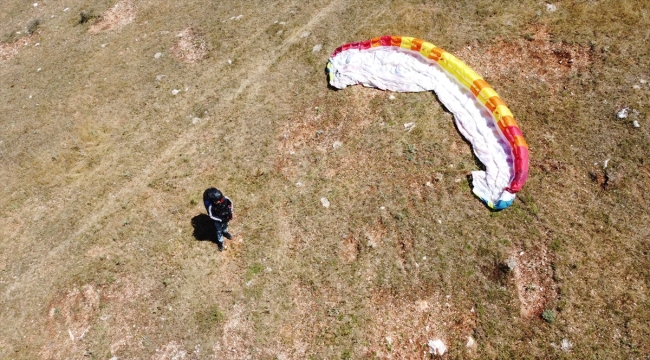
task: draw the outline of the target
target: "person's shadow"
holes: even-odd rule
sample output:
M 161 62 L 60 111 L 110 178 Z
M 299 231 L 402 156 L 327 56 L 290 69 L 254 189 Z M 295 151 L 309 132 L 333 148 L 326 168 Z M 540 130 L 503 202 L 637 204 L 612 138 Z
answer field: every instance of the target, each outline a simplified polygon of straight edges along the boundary
M 216 230 L 215 228 L 214 221 L 206 214 L 201 214 L 196 216 L 191 219 L 191 223 L 194 230 L 192 235 L 199 241 L 210 241 L 216 244 L 217 242 Z

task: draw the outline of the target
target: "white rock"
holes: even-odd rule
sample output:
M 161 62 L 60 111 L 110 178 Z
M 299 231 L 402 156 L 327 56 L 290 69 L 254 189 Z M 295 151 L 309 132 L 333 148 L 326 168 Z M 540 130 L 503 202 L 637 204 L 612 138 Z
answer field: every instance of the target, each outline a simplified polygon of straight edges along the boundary
M 446 352 L 447 348 L 441 340 L 437 339 L 435 340 L 429 340 L 428 344 L 430 353 L 434 355 L 438 355 L 441 356 Z
M 390 95 L 389 96 L 389 100 L 394 100 L 396 97 L 392 94 Z
M 38 5 L 38 3 L 34 3 L 33 6 L 33 7 L 37 7 Z
M 646 84 L 648 81 L 645 79 L 641 79 L 638 81 L 642 84 Z
M 312 52 L 317 53 L 315 52 L 320 52 L 322 50 L 323 46 L 323 44 L 318 44 L 313 47 Z
M 603 169 L 606 169 L 608 165 L 608 163 L 610 160 L 609 158 L 607 159 L 603 162 Z
M 342 147 L 343 143 L 340 141 L 335 141 L 332 146 L 333 146 L 334 149 L 338 149 L 338 148 Z
M 555 12 L 557 10 L 557 6 L 553 4 L 546 4 L 546 11 L 549 12 Z
M 105 43 L 100 45 L 102 46 L 100 47 L 104 48 L 108 45 Z
M 156 81 L 162 81 L 166 76 L 167 75 L 160 74 L 156 76 Z
M 403 124 L 404 128 L 405 131 L 409 132 L 413 130 L 415 128 L 416 124 L 413 122 L 409 122 L 411 123 L 407 123 Z
M 181 90 L 175 89 L 172 90 L 172 95 L 178 95 L 176 94 L 180 93 Z
M 154 56 L 155 59 L 157 59 L 161 58 L 163 54 L 161 52 L 157 52 Z
M 616 118 L 622 119 L 627 118 L 629 114 L 629 108 L 626 107 L 618 111 L 616 115 L 618 117 Z
M 192 124 L 196 125 L 196 124 L 200 123 L 201 119 L 197 117 L 194 117 L 192 120 Z
M 475 344 L 475 340 L 474 339 L 472 336 L 469 336 L 468 339 L 466 346 L 467 347 L 471 347 Z
M 302 187 L 303 185 L 303 183 L 299 181 L 296 183 L 297 188 L 298 187 Z
M 67 7 L 62 10 L 65 12 L 69 11 L 69 7 Z
M 37 72 L 39 72 L 43 69 L 39 68 L 38 67 Z
M 230 59 L 227 60 L 228 64 L 232 64 L 232 60 Z
M 637 84 L 636 84 L 631 87 L 636 90 L 642 89 L 641 88 L 641 86 Z
M 564 351 L 569 351 L 572 349 L 573 345 L 568 339 L 562 339 L 561 345 L 561 349 Z
M 323 207 L 328 208 L 329 208 L 330 204 L 329 200 L 327 198 L 323 197 L 320 200 Z
M 239 20 L 243 18 L 243 14 L 241 14 L 237 16 L 236 15 L 235 20 Z
M 305 31 L 301 33 L 300 37 L 303 38 L 307 38 L 311 33 L 309 31 Z
M 635 128 L 639 128 L 640 126 L 639 122 L 636 120 L 633 121 L 633 125 Z

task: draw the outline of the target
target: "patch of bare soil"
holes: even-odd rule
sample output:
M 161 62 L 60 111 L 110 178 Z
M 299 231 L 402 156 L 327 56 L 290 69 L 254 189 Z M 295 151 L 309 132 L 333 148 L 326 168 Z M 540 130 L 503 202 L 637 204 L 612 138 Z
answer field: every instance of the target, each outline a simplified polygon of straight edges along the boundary
M 73 354 L 82 355 L 84 344 L 80 342 L 91 328 L 92 323 L 99 310 L 100 298 L 100 293 L 96 288 L 91 285 L 85 285 L 80 289 L 75 287 L 61 298 L 53 302 L 50 310 L 47 324 L 50 342 L 41 349 L 41 358 L 46 359 L 53 359 L 65 357 L 65 354 Z
M 547 246 L 541 246 L 525 251 L 518 249 L 514 249 L 511 260 L 516 262 L 514 270 L 514 278 L 520 303 L 520 312 L 522 317 L 527 318 L 539 317 L 545 309 L 547 304 L 555 299 L 557 295 L 557 287 L 552 277 L 554 272 L 551 267 L 552 259 L 552 253 L 548 251 Z
M 136 15 L 136 6 L 132 0 L 122 0 L 117 2 L 114 6 L 105 11 L 99 18 L 98 21 L 91 25 L 88 30 L 91 33 L 97 33 L 121 28 L 122 27 L 135 21 Z
M 31 35 L 22 38 L 10 43 L 0 43 L 0 61 L 8 60 L 12 58 L 17 55 L 20 48 L 30 45 L 35 35 Z
M 454 299 L 443 294 L 430 292 L 426 294 L 422 294 L 414 300 L 410 300 L 383 293 L 375 293 L 370 300 L 375 315 L 372 325 L 368 327 L 367 332 L 373 334 L 368 337 L 377 340 L 363 349 L 369 357 L 387 359 L 416 359 L 429 358 L 427 344 L 429 340 L 440 339 L 448 346 L 455 343 L 466 343 L 476 327 L 478 320 L 476 312 L 472 309 L 460 309 L 455 306 Z
M 534 33 L 526 38 L 510 42 L 502 41 L 495 44 L 472 44 L 454 53 L 457 57 L 475 69 L 481 75 L 487 78 L 496 79 L 517 76 L 527 79 L 534 78 L 547 82 L 553 90 L 558 87 L 562 78 L 573 73 L 587 71 L 592 63 L 592 49 L 588 46 L 558 42 L 553 42 L 545 26 L 539 26 L 534 29 Z
M 356 260 L 359 254 L 361 248 L 361 244 L 358 239 L 354 236 L 348 236 L 341 240 L 339 252 L 341 257 L 345 263 L 350 263 Z
M 207 47 L 205 39 L 198 31 L 191 27 L 188 27 L 177 35 L 178 41 L 170 50 L 173 56 L 180 61 L 186 63 L 196 63 L 203 59 L 207 56 Z
M 80 288 L 76 287 L 51 301 L 47 322 L 43 334 L 49 339 L 48 343 L 41 348 L 40 355 L 41 359 L 59 359 L 69 357 L 72 353 L 77 358 L 82 358 L 86 353 L 86 345 L 83 340 L 87 335 L 91 335 L 99 322 L 110 326 L 105 327 L 112 329 L 108 334 L 111 338 L 110 350 L 111 354 L 119 354 L 121 348 L 133 346 L 134 331 L 133 324 L 139 316 L 138 311 L 132 307 L 134 299 L 148 298 L 150 290 L 156 285 L 127 277 L 116 281 L 106 287 L 98 288 L 90 284 L 86 284 Z M 119 309 L 119 311 L 109 312 L 105 309 Z M 99 304 L 106 305 L 103 311 Z

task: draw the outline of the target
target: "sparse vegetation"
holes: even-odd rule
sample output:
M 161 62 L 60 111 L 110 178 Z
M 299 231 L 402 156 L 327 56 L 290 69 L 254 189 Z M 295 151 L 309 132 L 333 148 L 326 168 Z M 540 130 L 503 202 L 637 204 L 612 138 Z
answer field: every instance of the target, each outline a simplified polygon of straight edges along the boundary
M 390 2 L 296 1 L 285 2 L 72 0 L 64 4 L 4 0 L 0 8 L 0 202 L 0 359 L 112 358 L 202 358 L 307 359 L 423 358 L 428 339 L 443 338 L 450 358 L 646 358 L 650 353 L 649 259 L 650 215 L 647 210 L 650 181 L 648 108 L 650 104 L 649 4 L 636 0 L 557 2 L 555 11 L 536 1 L 394 1 Z M 513 111 L 531 149 L 530 179 L 511 208 L 492 213 L 471 195 L 466 175 L 479 166 L 449 115 L 430 93 L 393 94 L 357 86 L 340 91 L 328 90 L 323 68 L 331 51 L 341 44 L 387 34 L 414 36 L 433 42 L 461 58 L 491 83 Z M 235 203 L 232 239 L 221 254 L 211 239 L 200 195 L 207 186 L 219 186 Z M 81 11 L 92 8 L 95 15 L 80 25 Z M 615 116 L 624 107 L 631 108 L 626 119 Z M 30 36 L 24 28 L 37 18 Z M 410 133 L 403 129 L 406 123 L 417 125 Z M 466 348 L 468 335 L 477 343 Z
M 546 322 L 551 323 L 555 322 L 556 316 L 555 312 L 553 310 L 547 309 L 542 312 L 541 316 Z

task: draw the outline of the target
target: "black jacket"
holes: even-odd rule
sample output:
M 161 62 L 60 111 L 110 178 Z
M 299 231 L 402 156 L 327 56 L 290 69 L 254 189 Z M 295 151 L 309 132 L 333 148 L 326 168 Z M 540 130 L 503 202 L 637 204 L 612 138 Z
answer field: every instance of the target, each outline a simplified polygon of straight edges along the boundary
M 223 222 L 229 222 L 232 218 L 233 205 L 230 199 L 224 196 L 223 200 L 222 202 L 214 203 L 208 200 L 206 200 L 204 204 L 210 218 L 216 221 Z

